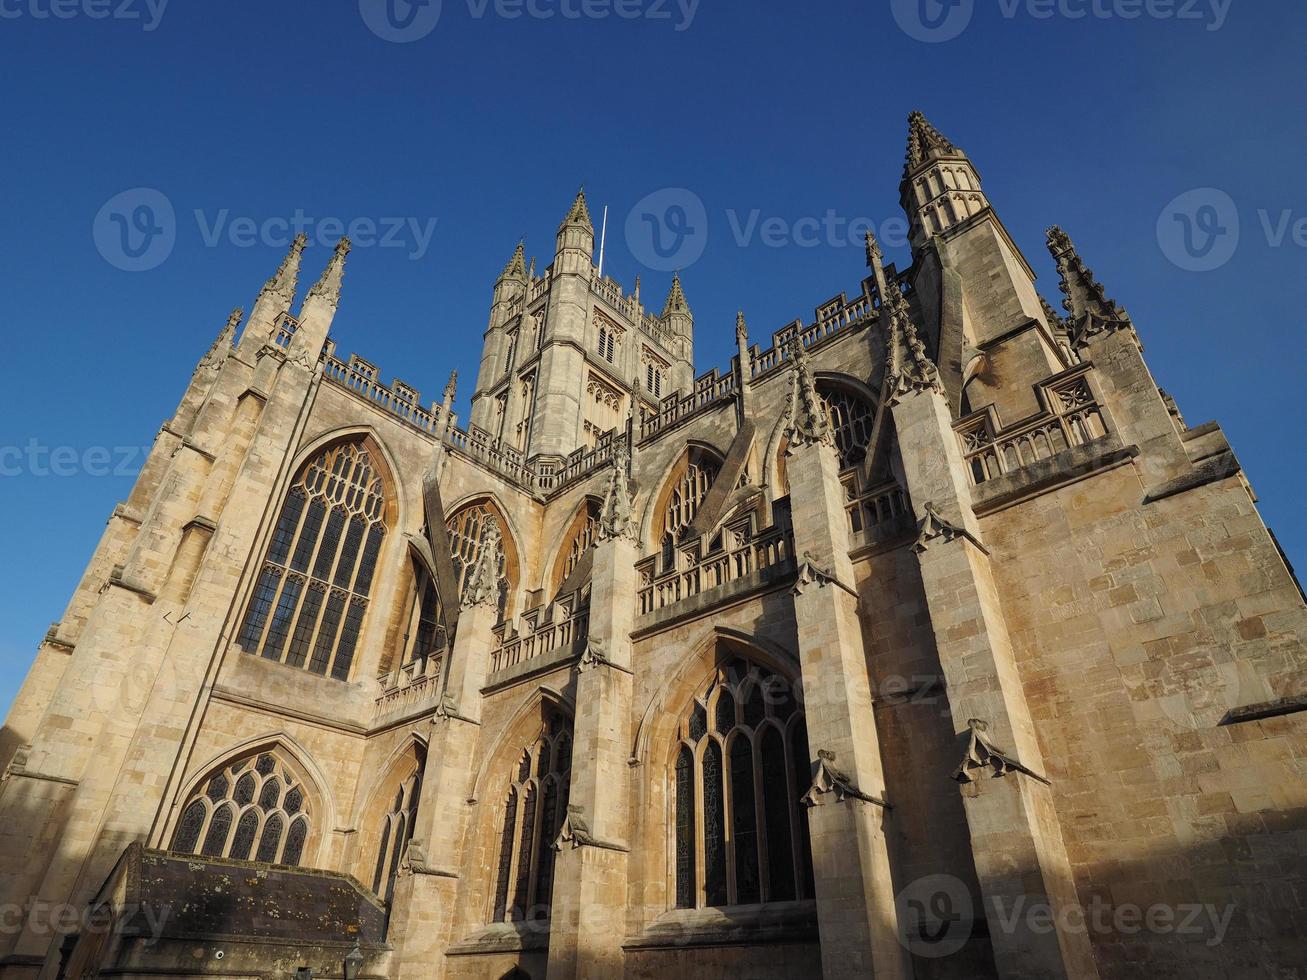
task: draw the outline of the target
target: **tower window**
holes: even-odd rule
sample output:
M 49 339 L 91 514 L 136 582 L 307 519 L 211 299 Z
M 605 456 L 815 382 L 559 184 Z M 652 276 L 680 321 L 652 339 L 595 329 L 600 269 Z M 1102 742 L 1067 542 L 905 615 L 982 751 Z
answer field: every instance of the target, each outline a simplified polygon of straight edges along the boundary
M 341 444 L 325 450 L 308 463 L 287 494 L 237 640 L 244 651 L 343 681 L 349 678 L 386 529 L 386 498 L 383 482 L 364 443 Z

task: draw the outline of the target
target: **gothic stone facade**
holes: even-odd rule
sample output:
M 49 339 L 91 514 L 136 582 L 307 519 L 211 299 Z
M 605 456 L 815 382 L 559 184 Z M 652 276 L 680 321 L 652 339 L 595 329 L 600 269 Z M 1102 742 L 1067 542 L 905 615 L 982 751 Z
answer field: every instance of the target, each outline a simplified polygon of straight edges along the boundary
M 1065 312 L 1043 300 L 965 154 L 914 113 L 902 190 L 914 250 L 910 269 L 886 268 L 872 239 L 863 283 L 754 345 L 742 314 L 730 369 L 694 375 L 692 313 L 678 278 L 659 316 L 593 267 L 594 232 L 583 195 L 560 226 L 554 259 L 539 275 L 520 246 L 496 284 L 469 421 L 453 416 L 454 382 L 433 406 L 362 358 L 339 359 L 327 334 L 340 297 L 347 241 L 292 315 L 303 242 L 297 242 L 245 317 L 237 310 L 197 368 L 129 498 L 117 507 L 66 612 L 42 643 L 0 741 L 0 977 L 341 975 L 354 948 L 366 977 L 1289 978 L 1307 964 L 1307 729 L 1303 597 L 1217 424 L 1188 426 L 1146 368 L 1139 333 L 1057 228 L 1050 232 Z

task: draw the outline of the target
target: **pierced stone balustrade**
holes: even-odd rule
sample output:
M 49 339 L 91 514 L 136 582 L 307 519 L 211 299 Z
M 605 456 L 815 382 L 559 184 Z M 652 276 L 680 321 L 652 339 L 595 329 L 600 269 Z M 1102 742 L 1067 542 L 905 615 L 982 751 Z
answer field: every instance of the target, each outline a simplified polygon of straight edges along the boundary
M 438 650 L 412 660 L 403 666 L 385 681 L 386 685 L 381 695 L 375 700 L 374 720 L 385 716 L 402 716 L 427 704 L 434 704 L 439 694 L 445 647 L 445 642 L 441 638 Z
M 658 556 L 647 557 L 636 566 L 639 577 L 638 608 L 640 616 L 646 616 L 689 599 L 706 594 L 734 583 L 773 576 L 780 577 L 793 571 L 794 563 L 792 532 L 787 528 L 772 527 L 755 536 L 728 529 L 724 533 L 721 547 L 700 556 L 698 543 L 677 550 L 676 568 L 658 573 Z
M 502 622 L 495 629 L 495 646 L 491 655 L 491 672 L 497 673 L 562 650 L 568 657 L 579 653 L 587 638 L 589 619 L 589 585 L 554 602 L 523 614 L 517 625 Z
M 1037 386 L 1037 394 L 1044 411 L 1012 426 L 1002 428 L 992 407 L 970 414 L 953 425 L 958 437 L 971 484 L 976 486 L 1052 457 L 1069 448 L 1080 446 L 1107 435 L 1109 431 L 1106 414 L 1092 384 L 1092 365 L 1086 362 L 1050 378 Z
M 841 477 L 846 496 L 845 510 L 848 516 L 850 534 L 861 535 L 865 542 L 881 539 L 913 526 L 913 513 L 907 493 L 896 481 L 882 483 L 867 490 L 861 489 L 861 478 L 856 470 L 850 470 Z

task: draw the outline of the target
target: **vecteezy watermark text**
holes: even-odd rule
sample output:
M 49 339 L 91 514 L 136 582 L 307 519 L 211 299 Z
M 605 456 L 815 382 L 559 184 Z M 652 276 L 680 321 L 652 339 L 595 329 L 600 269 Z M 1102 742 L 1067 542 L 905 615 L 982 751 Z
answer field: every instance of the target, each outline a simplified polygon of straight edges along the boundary
M 642 21 L 670 23 L 676 32 L 683 32 L 692 25 L 701 0 L 465 0 L 467 16 L 473 20 L 495 19 L 510 21 L 525 19 L 547 21 L 610 20 Z M 380 39 L 396 43 L 410 43 L 422 40 L 435 30 L 443 11 L 443 0 L 359 0 L 360 15 L 368 28 Z
M 71 478 L 80 476 L 99 477 L 135 477 L 140 471 L 151 450 L 151 446 L 94 446 L 81 448 L 70 446 L 49 446 L 32 437 L 25 445 L 0 446 L 0 478 L 31 477 Z
M 195 209 L 191 212 L 203 245 L 212 248 L 224 244 L 239 248 L 259 247 L 286 248 L 298 234 L 304 233 L 311 243 L 330 247 L 343 235 L 349 237 L 354 248 L 396 248 L 406 250 L 408 259 L 419 260 L 428 252 L 439 220 L 435 217 L 393 216 L 343 218 L 327 216 L 312 216 L 299 209 L 289 216 L 252 217 L 232 214 L 229 208 L 214 210 Z M 157 268 L 173 253 L 179 234 L 179 221 L 171 200 L 157 188 L 139 187 L 116 194 L 103 205 L 93 222 L 92 233 L 97 250 L 108 263 L 125 271 L 139 272 Z
M 159 26 L 169 0 L 0 0 L 0 19 L 13 20 L 23 19 L 38 20 L 70 20 L 78 18 L 97 20 L 109 19 L 140 22 L 143 32 L 152 32 Z
M 942 43 L 956 39 L 970 26 L 978 6 L 996 9 L 1004 20 L 1133 21 L 1142 19 L 1200 24 L 1208 31 L 1216 31 L 1225 25 L 1234 0 L 891 0 L 891 12 L 900 29 L 915 40 L 930 43 Z

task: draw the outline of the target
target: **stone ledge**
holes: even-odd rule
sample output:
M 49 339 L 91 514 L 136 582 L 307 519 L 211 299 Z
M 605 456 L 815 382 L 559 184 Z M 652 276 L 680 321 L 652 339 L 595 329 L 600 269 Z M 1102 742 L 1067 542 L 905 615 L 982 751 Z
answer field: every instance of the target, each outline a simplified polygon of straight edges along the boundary
M 660 916 L 640 935 L 628 938 L 623 944 L 625 950 L 658 949 L 713 946 L 759 945 L 818 941 L 816 904 L 812 901 L 790 902 L 720 908 L 670 910 Z
M 493 923 L 474 932 L 448 948 L 447 955 L 470 955 L 540 950 L 548 949 L 549 942 L 549 921 Z
M 530 658 L 490 674 L 485 685 L 480 692 L 484 695 L 488 695 L 540 674 L 547 673 L 570 664 L 579 658 L 581 651 L 584 646 L 584 637 L 576 642 L 560 647 L 541 656 Z
M 1071 447 L 1012 473 L 1006 474 L 972 488 L 974 507 L 977 517 L 989 514 L 1027 498 L 1084 478 L 1097 472 L 1122 464 L 1137 456 L 1139 451 L 1136 446 L 1122 446 L 1115 435 L 1109 434 L 1079 446 Z
M 1307 711 L 1307 695 L 1297 695 L 1231 709 L 1218 724 L 1222 726 L 1242 723 L 1276 717 Z
M 1236 475 L 1242 472 L 1242 467 L 1232 452 L 1227 452 L 1213 457 L 1194 467 L 1192 471 L 1149 490 L 1142 501 L 1145 505 L 1187 492 Z

